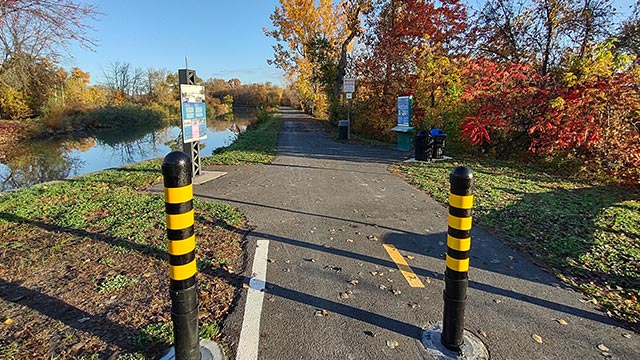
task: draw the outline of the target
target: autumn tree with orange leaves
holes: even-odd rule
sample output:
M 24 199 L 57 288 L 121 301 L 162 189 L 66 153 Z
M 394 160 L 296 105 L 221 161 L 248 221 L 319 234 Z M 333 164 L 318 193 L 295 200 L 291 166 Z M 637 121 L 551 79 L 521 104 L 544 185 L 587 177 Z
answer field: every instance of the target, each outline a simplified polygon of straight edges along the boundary
M 415 92 L 418 86 L 420 70 L 425 60 L 455 53 L 462 49 L 465 39 L 465 32 L 467 28 L 467 11 L 461 0 L 445 0 L 437 2 L 416 0 L 389 0 L 377 2 L 375 10 L 368 13 L 367 22 L 368 31 L 362 42 L 364 46 L 360 51 L 354 67 L 361 85 L 357 95 L 362 120 L 355 125 L 359 130 L 373 134 L 390 134 L 390 130 L 395 122 L 395 105 L 397 96 L 410 92 Z M 418 107 L 430 106 L 424 99 L 430 98 L 438 89 L 423 83 L 420 89 Z M 424 112 L 418 111 L 418 121 L 425 121 L 419 115 Z

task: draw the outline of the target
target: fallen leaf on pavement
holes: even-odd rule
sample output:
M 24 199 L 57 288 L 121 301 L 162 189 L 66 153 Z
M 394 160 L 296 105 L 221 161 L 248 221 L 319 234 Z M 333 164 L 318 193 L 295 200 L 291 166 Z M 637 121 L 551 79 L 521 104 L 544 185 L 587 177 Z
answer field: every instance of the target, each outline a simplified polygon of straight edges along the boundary
M 330 265 L 326 265 L 324 268 L 324 269 L 328 269 L 333 270 L 337 272 L 341 272 L 342 270 L 342 268 L 337 266 Z
M 543 343 L 543 341 L 542 337 L 536 334 L 533 334 L 532 337 L 535 341 L 539 343 Z
M 389 348 L 394 349 L 399 345 L 397 341 L 393 340 L 388 340 L 387 339 L 386 344 Z

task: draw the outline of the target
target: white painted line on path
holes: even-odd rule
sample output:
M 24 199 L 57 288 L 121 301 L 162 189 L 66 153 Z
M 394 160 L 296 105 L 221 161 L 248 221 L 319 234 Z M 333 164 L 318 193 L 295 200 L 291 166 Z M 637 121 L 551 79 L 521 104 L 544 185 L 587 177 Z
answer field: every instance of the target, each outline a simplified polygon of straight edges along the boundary
M 269 240 L 257 240 L 255 253 L 252 270 L 252 278 L 250 279 L 241 332 L 240 335 L 236 360 L 254 360 L 258 358 L 258 351 L 260 328 L 260 321 L 266 282 L 267 263 L 268 255 Z

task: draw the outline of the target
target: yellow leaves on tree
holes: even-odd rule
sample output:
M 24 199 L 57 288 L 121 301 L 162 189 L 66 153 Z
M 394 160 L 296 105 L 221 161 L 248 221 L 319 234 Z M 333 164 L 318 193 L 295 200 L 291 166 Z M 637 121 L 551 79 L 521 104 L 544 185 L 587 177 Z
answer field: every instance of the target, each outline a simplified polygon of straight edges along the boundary
M 274 47 L 274 58 L 268 62 L 284 70 L 289 79 L 299 91 L 298 96 L 302 107 L 318 115 L 324 115 L 329 95 L 336 102 L 346 65 L 346 54 L 350 47 L 350 43 L 360 31 L 360 13 L 369 1 L 361 0 L 345 0 L 338 2 L 327 0 L 299 0 L 291 1 L 282 0 L 271 16 L 274 30 L 264 30 L 266 35 L 275 39 L 277 43 Z
M 0 89 L 0 118 L 5 119 L 19 120 L 27 118 L 31 116 L 32 112 L 26 101 L 26 97 L 23 92 L 11 87 L 2 86 Z

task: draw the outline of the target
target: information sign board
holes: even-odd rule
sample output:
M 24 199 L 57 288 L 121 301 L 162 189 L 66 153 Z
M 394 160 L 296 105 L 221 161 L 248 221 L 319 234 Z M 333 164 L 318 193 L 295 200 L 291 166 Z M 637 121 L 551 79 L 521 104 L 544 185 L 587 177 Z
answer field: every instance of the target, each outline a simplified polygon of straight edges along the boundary
M 412 96 L 399 96 L 397 102 L 398 126 L 407 126 L 407 127 L 411 126 L 412 110 Z
M 180 84 L 181 104 L 183 140 L 186 143 L 202 140 L 207 138 L 206 133 L 206 115 L 205 92 L 204 86 Z
M 348 93 L 353 93 L 355 90 L 355 78 L 343 78 L 343 92 Z

